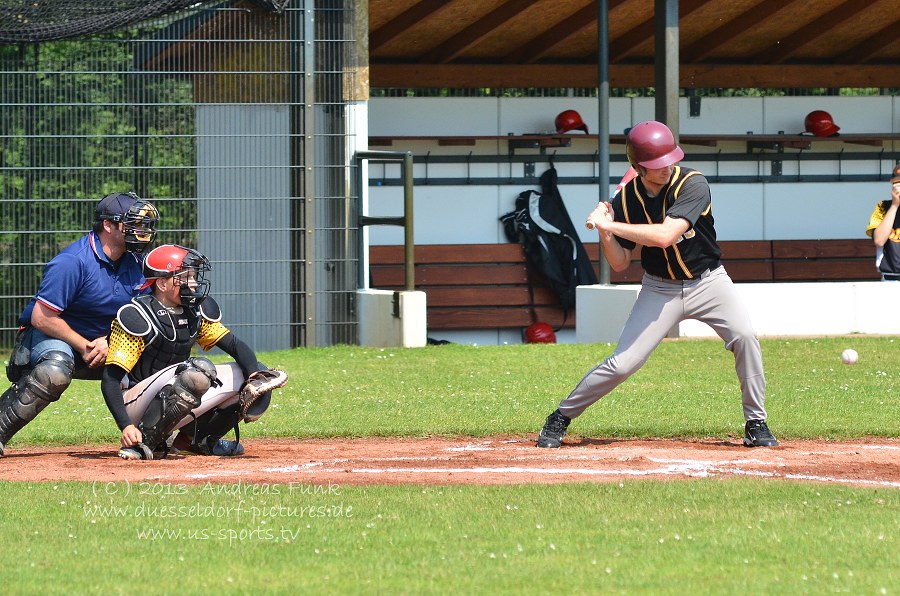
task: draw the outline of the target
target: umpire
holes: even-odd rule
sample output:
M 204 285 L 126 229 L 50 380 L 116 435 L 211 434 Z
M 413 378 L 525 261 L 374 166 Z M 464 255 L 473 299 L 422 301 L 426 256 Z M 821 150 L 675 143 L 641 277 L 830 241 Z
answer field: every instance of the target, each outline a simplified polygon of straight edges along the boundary
M 20 329 L 6 372 L 13 385 L 0 397 L 0 457 L 11 438 L 51 403 L 58 401 L 73 379 L 100 380 L 108 348 L 107 338 L 111 322 L 119 308 L 143 291 L 142 254 L 154 240 L 159 214 L 155 206 L 132 193 L 112 193 L 103 198 L 96 207 L 92 231 L 65 248 L 46 264 L 39 290 L 20 315 Z
M 543 448 L 559 448 L 570 421 L 640 369 L 674 325 L 685 319 L 696 319 L 709 324 L 725 342 L 725 347 L 734 354 L 737 375 L 740 382 L 745 423 L 744 445 L 750 447 L 779 445 L 766 424 L 764 372 L 761 349 L 749 316 L 720 260 L 708 183 L 700 172 L 676 165 L 685 156 L 669 128 L 661 122 L 645 121 L 634 126 L 626 136 L 626 156 L 639 175 L 623 188 L 611 203 L 601 202 L 588 217 L 587 225 L 598 230 L 604 255 L 613 271 L 621 271 L 628 267 L 634 250 L 640 247 L 641 266 L 645 270 L 639 295 L 612 355 L 586 374 L 573 390 L 547 418 L 536 445 Z

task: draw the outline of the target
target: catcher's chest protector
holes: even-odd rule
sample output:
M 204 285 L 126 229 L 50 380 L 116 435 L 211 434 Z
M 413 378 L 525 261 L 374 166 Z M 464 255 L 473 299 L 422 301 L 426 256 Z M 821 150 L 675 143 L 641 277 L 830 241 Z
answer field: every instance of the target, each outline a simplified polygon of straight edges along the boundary
M 144 337 L 145 347 L 131 375 L 137 383 L 166 367 L 187 360 L 190 356 L 192 348 L 198 336 L 200 324 L 200 317 L 194 309 L 184 308 L 182 313 L 174 314 L 153 297 L 148 295 L 133 299 L 133 303 L 140 309 L 142 314 L 150 324 L 150 332 Z

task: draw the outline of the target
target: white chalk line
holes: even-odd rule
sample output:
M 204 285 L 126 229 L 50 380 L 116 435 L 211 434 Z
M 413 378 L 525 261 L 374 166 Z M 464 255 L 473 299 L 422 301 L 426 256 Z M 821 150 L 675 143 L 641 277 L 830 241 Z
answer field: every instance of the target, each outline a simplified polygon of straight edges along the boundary
M 900 482 L 876 480 L 856 479 L 800 474 L 780 474 L 776 472 L 748 470 L 738 468 L 728 469 L 714 467 L 709 469 L 702 466 L 672 466 L 663 468 L 650 470 L 620 469 L 544 468 L 501 467 L 491 468 L 353 468 L 349 470 L 330 469 L 326 468 L 317 471 L 326 473 L 343 472 L 377 475 L 384 474 L 495 474 L 560 475 L 605 476 L 667 476 L 708 477 L 720 474 L 729 474 L 812 481 L 853 485 L 864 485 L 894 488 L 900 488 Z
M 781 473 L 773 471 L 747 469 L 741 466 L 784 466 L 783 461 L 767 461 L 754 458 L 722 460 L 702 460 L 653 457 L 627 447 L 628 456 L 611 458 L 608 450 L 604 450 L 605 458 L 594 454 L 558 454 L 555 459 L 562 461 L 600 461 L 641 459 L 662 465 L 654 469 L 618 468 L 611 469 L 595 468 L 557 468 L 522 466 L 472 467 L 431 466 L 427 467 L 408 466 L 375 468 L 369 467 L 339 467 L 343 463 L 351 463 L 350 457 L 285 466 L 262 468 L 262 472 L 274 474 L 331 473 L 348 473 L 374 475 L 411 474 L 477 475 L 488 474 L 522 475 L 625 476 L 645 477 L 664 476 L 707 477 L 722 474 L 751 476 L 894 488 L 900 488 L 900 482 L 894 481 L 846 478 L 811 474 Z M 538 459 L 546 462 L 546 454 L 529 454 L 529 449 L 491 446 L 487 443 L 445 448 L 446 452 L 483 451 L 506 452 L 515 460 Z M 411 456 L 402 456 L 367 458 L 367 463 L 414 462 L 445 462 L 454 458 L 443 456 Z M 233 476 L 254 474 L 252 470 L 191 474 L 188 478 L 210 478 L 218 476 Z M 849 449 L 877 449 L 900 450 L 900 446 L 866 445 L 853 445 Z M 808 455 L 838 453 L 833 451 L 812 452 Z M 839 454 L 853 454 L 850 450 Z
M 347 473 L 373 475 L 415 474 L 474 475 L 488 474 L 557 476 L 562 475 L 585 476 L 681 476 L 702 478 L 718 475 L 738 475 L 811 481 L 852 485 L 861 485 L 894 488 L 900 488 L 900 482 L 881 480 L 846 478 L 811 474 L 781 473 L 775 471 L 743 469 L 739 465 L 753 463 L 765 465 L 773 465 L 766 462 L 752 460 L 721 462 L 678 460 L 657 468 L 644 470 L 625 468 L 618 469 L 522 467 L 518 466 L 486 467 L 430 467 L 346 468 L 331 467 L 333 463 L 308 464 L 275 468 L 266 468 L 262 471 L 269 473 Z
M 858 447 L 863 449 L 880 450 L 893 450 L 900 451 L 900 446 L 886 445 L 862 445 Z

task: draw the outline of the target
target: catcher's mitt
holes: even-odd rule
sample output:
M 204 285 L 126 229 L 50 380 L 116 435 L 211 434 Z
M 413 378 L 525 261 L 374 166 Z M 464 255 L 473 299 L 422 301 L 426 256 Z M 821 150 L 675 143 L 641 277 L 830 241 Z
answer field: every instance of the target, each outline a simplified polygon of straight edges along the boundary
M 271 399 L 271 391 L 285 385 L 288 379 L 287 372 L 275 369 L 269 369 L 252 372 L 243 385 L 239 395 L 239 402 L 240 406 L 239 413 L 241 419 L 246 423 L 252 422 L 260 418 L 267 408 Z

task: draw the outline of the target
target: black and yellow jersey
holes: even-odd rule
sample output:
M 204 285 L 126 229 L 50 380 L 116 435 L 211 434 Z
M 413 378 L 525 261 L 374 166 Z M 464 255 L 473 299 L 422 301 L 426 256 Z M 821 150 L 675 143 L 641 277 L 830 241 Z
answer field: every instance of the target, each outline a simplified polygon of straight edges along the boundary
M 187 360 L 195 343 L 206 352 L 216 345 L 230 331 L 221 323 L 218 305 L 209 297 L 198 307 L 171 311 L 149 294 L 135 299 L 129 304 L 122 307 L 112 324 L 106 364 L 115 364 L 127 372 L 131 380 L 137 382 L 171 365 Z
M 894 275 L 900 275 L 900 210 L 898 210 L 893 222 L 890 234 L 887 241 L 879 253 L 877 263 L 879 271 L 883 274 Z M 891 205 L 891 200 L 878 202 L 873 212 L 866 230 L 867 235 L 872 238 L 875 230 L 881 223 Z
M 675 244 L 664 248 L 643 246 L 641 250 L 641 265 L 646 272 L 659 277 L 676 280 L 686 280 L 698 278 L 705 270 L 718 267 L 721 254 L 716 238 L 709 186 L 704 176 L 698 171 L 676 165 L 669 181 L 656 196 L 650 196 L 639 176 L 625 185 L 612 201 L 615 220 L 631 224 L 661 224 L 666 216 L 684 219 L 689 223 L 689 228 Z M 637 246 L 635 242 L 616 236 L 618 243 L 625 248 L 631 250 Z

